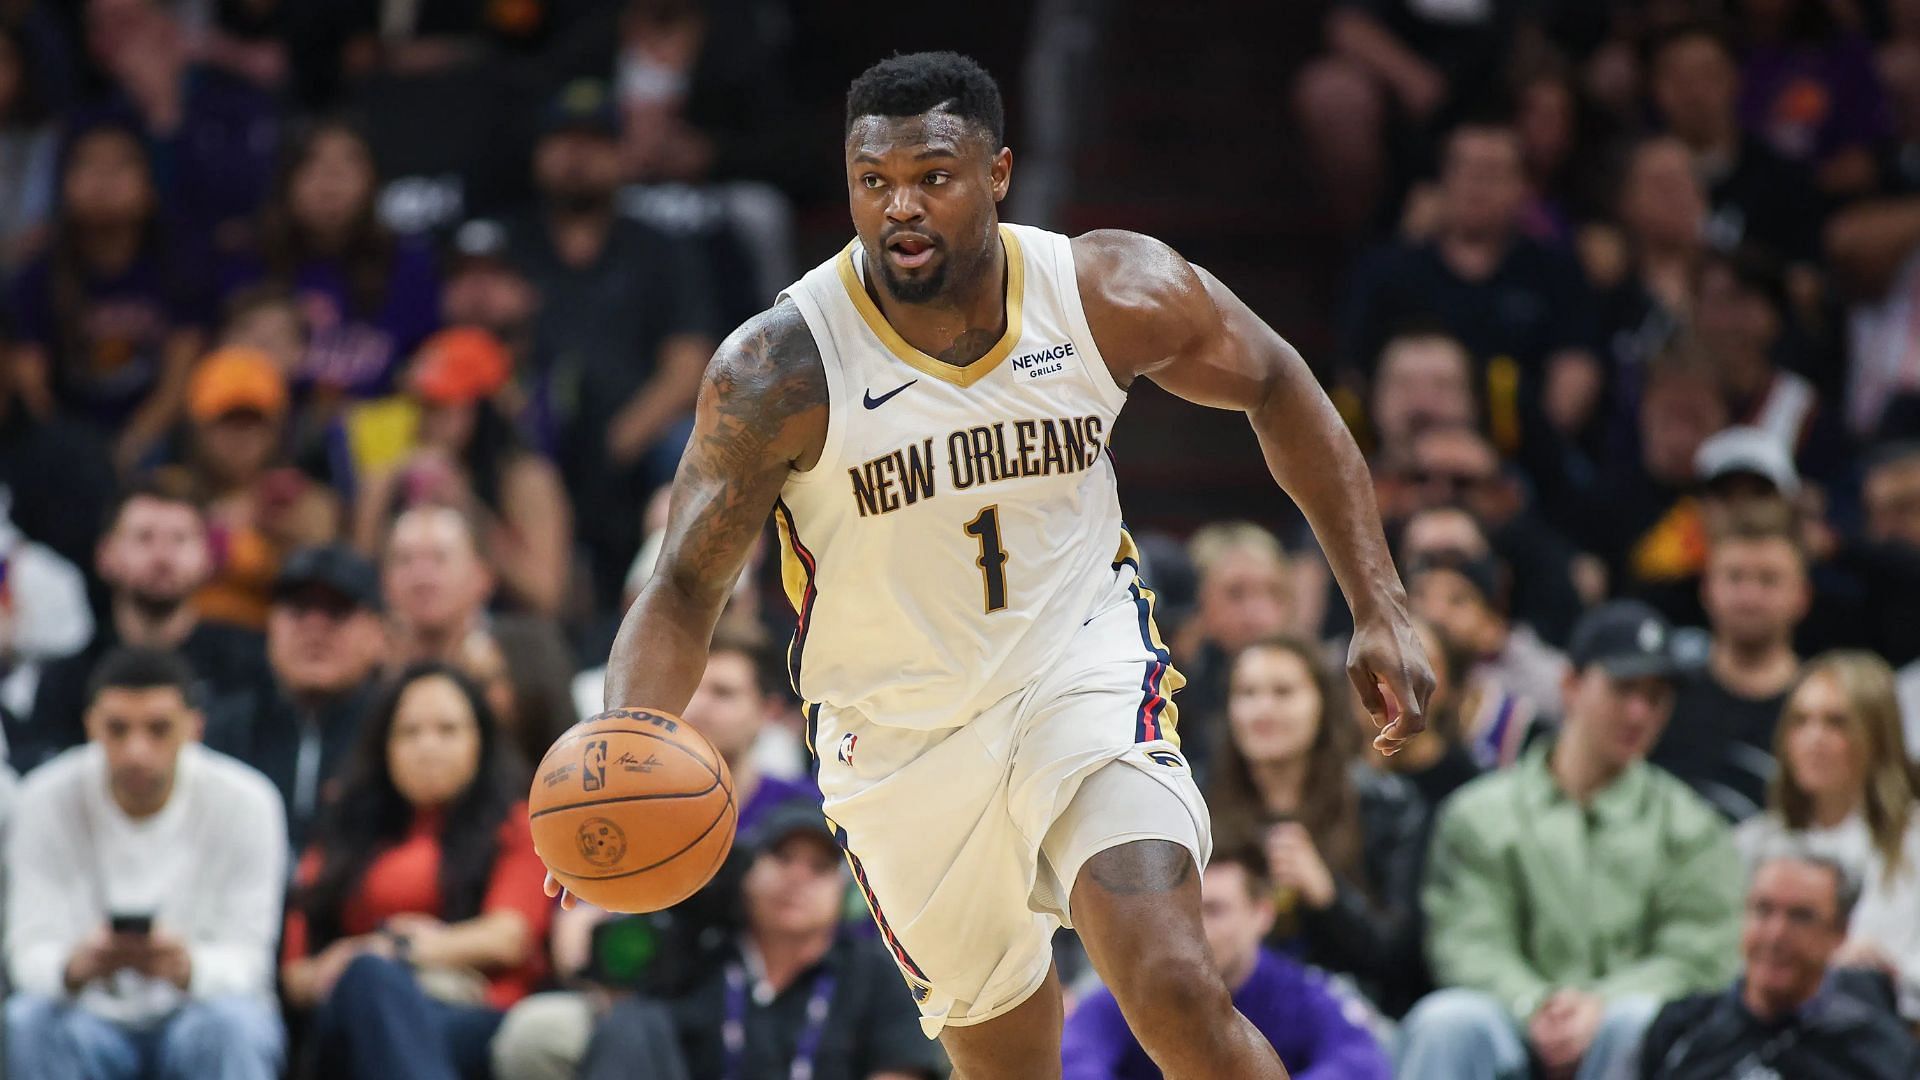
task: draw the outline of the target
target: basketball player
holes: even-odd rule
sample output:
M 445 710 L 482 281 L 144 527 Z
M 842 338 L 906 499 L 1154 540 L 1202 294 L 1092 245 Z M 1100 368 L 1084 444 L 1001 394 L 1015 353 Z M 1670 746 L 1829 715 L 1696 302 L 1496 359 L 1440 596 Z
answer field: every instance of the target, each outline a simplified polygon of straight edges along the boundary
M 799 614 L 788 662 L 804 706 L 826 814 L 923 1016 L 966 1080 L 1059 1077 L 1062 1000 L 1048 945 L 1057 926 L 1072 925 L 1149 1055 L 1174 1080 L 1285 1078 L 1273 1049 L 1237 1011 L 1210 960 L 1200 918 L 1200 872 L 1211 849 L 1207 812 L 1179 749 L 1172 669 L 1119 510 L 1108 440 L 1130 385 L 1142 375 L 1191 401 L 1247 413 L 1275 476 L 1311 520 L 1356 615 L 1349 670 L 1389 753 L 1420 730 L 1432 679 L 1392 567 L 1361 456 L 1299 355 L 1214 278 L 1147 236 L 1107 230 L 1073 238 L 997 221 L 1013 172 L 997 85 L 969 58 L 939 52 L 891 57 L 863 73 L 849 90 L 844 157 L 856 238 L 724 342 L 707 369 L 658 569 L 628 614 L 609 661 L 608 705 L 681 710 L 700 679 L 713 626 L 769 513 L 784 547 L 786 588 Z

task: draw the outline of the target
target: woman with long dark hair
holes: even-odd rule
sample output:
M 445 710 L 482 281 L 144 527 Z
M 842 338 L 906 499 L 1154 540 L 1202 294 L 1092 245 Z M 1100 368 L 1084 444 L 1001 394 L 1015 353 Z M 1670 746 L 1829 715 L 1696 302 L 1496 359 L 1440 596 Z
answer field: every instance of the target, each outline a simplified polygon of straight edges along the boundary
M 420 1075 L 486 1076 L 487 1044 L 505 1009 L 525 995 L 538 979 L 551 904 L 542 891 L 544 867 L 533 850 L 524 805 L 502 777 L 500 737 L 482 694 L 466 677 L 447 665 L 421 664 L 403 671 L 369 715 L 345 780 L 300 867 L 285 936 L 282 975 L 285 998 L 297 1008 L 315 1010 L 312 1035 L 319 1075 L 357 1080 Z
M 185 270 L 163 240 L 153 170 L 140 134 L 118 123 L 100 122 L 71 136 L 61 162 L 57 219 L 51 249 L 23 270 L 12 295 L 20 329 L 16 366 L 20 394 L 28 406 L 43 415 L 57 409 L 117 440 L 115 458 L 122 469 L 131 469 L 154 449 L 180 416 L 189 369 L 201 347 L 205 305 L 190 291 L 197 276 Z
M 261 223 L 257 250 L 229 270 L 229 288 L 264 280 L 295 293 L 309 323 L 310 337 L 297 384 L 315 389 L 323 398 L 376 396 L 389 390 L 396 365 L 438 326 L 439 280 L 433 253 L 423 241 L 393 235 L 377 218 L 379 177 L 372 150 L 363 134 L 343 119 L 318 121 L 292 144 Z
M 1255 844 L 1266 852 L 1281 914 L 1275 928 L 1275 942 L 1323 968 L 1351 974 L 1383 1010 L 1398 1016 L 1426 987 L 1419 950 L 1417 895 L 1423 852 L 1423 804 L 1403 779 L 1367 768 L 1357 760 L 1358 726 L 1349 715 L 1351 692 L 1334 678 L 1312 641 L 1277 637 L 1247 647 L 1234 658 L 1228 685 L 1227 726 L 1215 755 L 1208 800 L 1219 850 Z

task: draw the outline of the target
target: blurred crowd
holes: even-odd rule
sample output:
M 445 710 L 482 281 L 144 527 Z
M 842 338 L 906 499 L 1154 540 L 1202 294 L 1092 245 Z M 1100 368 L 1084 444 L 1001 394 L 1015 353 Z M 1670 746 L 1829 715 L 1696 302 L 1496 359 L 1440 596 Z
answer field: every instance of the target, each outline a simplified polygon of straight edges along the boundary
M 598 709 L 611 630 L 652 567 L 700 373 L 720 338 L 795 275 L 795 222 L 838 186 L 792 176 L 798 124 L 784 93 L 798 7 L 765 0 L 0 0 L 0 718 L 6 757 L 5 1063 L 16 1078 L 762 1078 L 893 1080 L 946 1075 L 823 821 L 780 651 L 792 625 L 774 558 L 754 553 L 686 716 L 728 760 L 740 808 L 740 842 L 713 885 L 673 911 L 629 918 L 549 901 L 523 815 L 532 770 L 556 734 Z M 1439 684 L 1425 736 L 1382 760 L 1340 671 L 1348 613 L 1305 527 L 1230 512 L 1185 536 L 1154 530 L 1154 506 L 1129 505 L 1175 661 L 1187 676 L 1176 728 L 1211 805 L 1216 857 L 1203 876 L 1208 942 L 1240 1005 L 1302 1078 L 1890 1077 L 1920 1075 L 1920 446 L 1920 3 L 1913 0 L 1331 0 L 1320 50 L 1263 107 L 1289 118 L 1322 216 L 1351 240 L 1331 356 L 1313 357 L 1373 465 L 1377 496 Z M 1060 936 L 1070 1080 L 1158 1076 L 1069 934 Z

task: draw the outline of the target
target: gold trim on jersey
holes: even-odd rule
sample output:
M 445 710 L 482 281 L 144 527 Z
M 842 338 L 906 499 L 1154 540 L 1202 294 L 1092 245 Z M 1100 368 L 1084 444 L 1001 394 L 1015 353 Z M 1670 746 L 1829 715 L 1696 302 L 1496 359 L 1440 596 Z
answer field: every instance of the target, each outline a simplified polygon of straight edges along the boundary
M 978 381 L 1002 362 L 1011 353 L 1021 337 L 1025 271 L 1022 248 L 1013 231 L 1002 225 L 999 230 L 1006 253 L 1007 273 L 1005 298 L 1007 322 L 1006 332 L 986 354 L 966 365 L 954 365 L 927 354 L 908 343 L 886 319 L 862 283 L 854 262 L 857 239 L 847 244 L 838 261 L 839 274 L 850 300 L 874 335 L 898 358 L 922 373 L 965 388 Z

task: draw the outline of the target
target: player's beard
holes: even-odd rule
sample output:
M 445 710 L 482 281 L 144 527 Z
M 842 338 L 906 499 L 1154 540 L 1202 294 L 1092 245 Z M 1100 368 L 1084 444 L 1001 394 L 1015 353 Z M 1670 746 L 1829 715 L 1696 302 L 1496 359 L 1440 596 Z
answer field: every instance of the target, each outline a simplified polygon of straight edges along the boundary
M 898 301 L 911 304 L 926 303 L 935 299 L 943 292 L 947 277 L 949 262 L 947 258 L 940 258 L 927 275 L 917 279 L 901 278 L 891 259 L 882 258 L 883 278 L 890 294 Z

